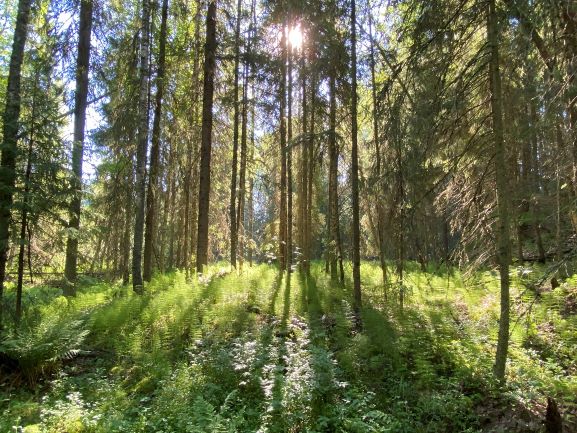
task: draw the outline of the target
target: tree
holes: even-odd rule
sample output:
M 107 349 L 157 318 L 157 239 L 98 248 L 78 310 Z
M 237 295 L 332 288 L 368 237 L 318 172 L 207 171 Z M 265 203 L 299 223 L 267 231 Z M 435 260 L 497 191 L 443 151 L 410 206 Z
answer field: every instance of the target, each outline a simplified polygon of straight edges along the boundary
M 148 117 L 149 113 L 149 102 L 148 98 L 149 84 L 149 50 L 150 42 L 149 38 L 150 24 L 150 0 L 142 0 L 142 21 L 140 39 L 140 76 L 138 126 L 138 141 L 136 153 L 136 181 L 135 185 L 136 197 L 136 211 L 133 243 L 132 270 L 133 288 L 135 292 L 139 294 L 143 293 L 142 260 L 142 252 L 144 232 L 146 189 L 146 167 L 148 144 L 149 121 Z
M 352 84 L 351 111 L 352 119 L 351 132 L 352 136 L 351 141 L 351 177 L 352 199 L 352 237 L 353 287 L 354 309 L 356 316 L 356 320 L 360 323 L 361 295 L 360 264 L 360 237 L 359 182 L 358 133 L 357 108 L 357 61 L 356 46 L 357 42 L 356 33 L 356 1 L 352 0 L 351 7 L 351 80 Z
M 19 0 L 18 5 L 18 10 L 9 67 L 5 107 L 3 115 L 3 139 L 1 147 L 0 176 L 0 329 L 3 322 L 2 299 L 6 274 L 9 244 L 9 228 L 11 220 L 11 214 L 16 176 L 16 158 L 18 150 L 17 146 L 21 105 L 20 87 L 21 79 L 21 72 L 28 30 L 28 25 L 30 17 L 31 0 Z
M 329 80 L 330 104 L 329 113 L 329 138 L 328 142 L 329 164 L 329 189 L 328 193 L 329 199 L 329 203 L 327 215 L 327 221 L 329 233 L 329 243 L 328 247 L 329 251 L 329 259 L 331 280 L 337 281 L 338 275 L 338 262 L 342 260 L 340 248 L 338 192 L 338 162 L 339 154 L 337 141 L 336 120 L 337 103 L 336 102 L 336 70 L 332 67 Z
M 248 64 L 245 59 L 243 70 L 242 106 L 241 123 L 242 123 L 241 132 L 241 152 L 239 176 L 239 194 L 236 215 L 237 219 L 236 223 L 236 227 L 238 234 L 238 250 L 240 270 L 241 270 L 244 262 L 245 227 L 245 212 L 246 190 L 247 153 L 248 115 L 248 72 L 249 74 Z M 247 49 L 247 55 L 250 50 L 251 49 Z
M 385 211 L 383 203 L 384 199 L 384 194 L 380 194 L 384 189 L 384 180 L 382 179 L 381 158 L 381 149 L 379 133 L 379 114 L 377 109 L 378 105 L 376 76 L 375 43 L 373 33 L 373 25 L 372 12 L 370 9 L 368 13 L 369 26 L 370 60 L 371 82 L 372 114 L 373 137 L 375 156 L 376 194 L 378 198 L 376 206 L 377 210 L 377 226 L 376 228 L 377 234 L 376 238 L 378 243 L 380 263 L 384 288 L 384 293 L 385 303 L 387 300 L 387 274 L 385 244 L 385 238 L 384 234 L 385 228 Z
M 287 165 L 286 120 L 285 116 L 287 103 L 286 100 L 286 68 L 288 56 L 286 28 L 287 28 L 287 23 L 285 15 L 286 13 L 283 8 L 283 17 L 281 35 L 281 66 L 280 71 L 281 75 L 279 87 L 279 110 L 280 158 L 281 162 L 280 183 L 279 227 L 278 246 L 279 264 L 281 271 L 286 268 L 287 219 Z
M 162 108 L 164 93 L 164 88 L 166 60 L 167 19 L 168 13 L 168 0 L 163 0 L 162 6 L 158 64 L 158 68 L 156 80 L 156 87 L 155 106 L 152 135 L 150 163 L 150 170 L 147 193 L 145 231 L 144 260 L 143 277 L 144 281 L 150 281 L 152 274 L 154 249 L 156 245 L 157 232 L 158 194 L 159 183 L 160 145 Z
M 308 119 L 307 78 L 305 67 L 305 60 L 306 56 L 304 48 L 301 53 L 300 66 L 302 119 L 301 122 L 302 134 L 300 162 L 299 214 L 298 216 L 299 234 L 299 245 L 302 251 L 302 259 L 300 269 L 308 272 L 310 259 L 307 244 L 309 236 L 307 216 L 308 208 L 308 201 L 309 165 L 308 158 L 310 141 L 308 135 Z
M 491 99 L 492 128 L 495 157 L 495 167 L 497 191 L 498 213 L 497 248 L 497 257 L 499 268 L 501 291 L 501 301 L 498 340 L 494 369 L 494 374 L 499 381 L 504 382 L 509 339 L 509 280 L 510 246 L 508 196 L 507 173 L 503 128 L 502 101 L 499 49 L 499 25 L 496 10 L 495 0 L 489 0 L 487 11 L 487 40 L 490 57 L 489 64 L 489 75 Z
M 203 273 L 203 268 L 208 262 L 208 241 L 211 176 L 211 163 L 212 141 L 214 82 L 216 63 L 216 52 L 217 48 L 216 35 L 216 0 L 211 0 L 208 6 L 208 11 L 206 21 L 206 38 L 204 54 L 204 72 L 203 95 L 200 173 L 200 178 L 198 208 L 198 232 L 196 265 L 198 273 Z
M 84 141 L 89 82 L 93 4 L 93 0 L 82 0 L 80 7 L 80 16 L 77 53 L 75 102 L 74 115 L 74 132 L 72 154 L 72 175 L 70 181 L 72 192 L 72 198 L 70 202 L 68 236 L 66 250 L 65 275 L 67 282 L 63 292 L 68 296 L 74 296 L 77 276 L 78 248 L 78 234 L 80 227 L 80 222 L 82 191 L 82 182 L 84 147 Z
M 239 76 L 240 54 L 240 35 L 242 7 L 242 0 L 237 0 L 237 12 L 234 47 L 235 52 L 234 59 L 234 78 L 233 99 L 234 109 L 233 144 L 233 151 L 230 190 L 229 217 L 230 229 L 230 259 L 232 267 L 236 268 L 238 237 L 237 211 L 236 209 L 237 187 L 238 154 L 240 115 L 239 104 Z
M 285 257 L 287 274 L 290 274 L 292 266 L 293 244 L 293 177 L 292 173 L 293 139 L 293 120 L 292 116 L 293 94 L 293 47 L 288 38 L 284 37 L 287 45 L 285 49 L 287 53 L 287 137 L 288 145 L 286 149 L 287 183 L 287 211 L 286 234 L 286 248 Z M 293 24 L 292 19 L 289 19 L 288 24 L 283 30 L 284 33 L 291 31 Z

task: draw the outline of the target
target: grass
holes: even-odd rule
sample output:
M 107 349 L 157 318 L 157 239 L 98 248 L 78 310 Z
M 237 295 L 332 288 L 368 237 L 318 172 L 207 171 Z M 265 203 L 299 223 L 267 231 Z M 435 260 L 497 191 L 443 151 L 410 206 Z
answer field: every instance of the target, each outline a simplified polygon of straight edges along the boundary
M 546 396 L 556 397 L 564 413 L 568 431 L 574 428 L 577 403 L 576 314 L 565 310 L 577 277 L 570 278 L 561 287 L 535 298 L 521 293 L 534 275 L 512 270 L 514 321 L 507 387 L 501 390 L 491 379 L 498 315 L 498 281 L 492 272 L 482 272 L 466 278 L 457 271 L 426 270 L 409 263 L 403 287 L 407 296 L 404 310 L 399 310 L 395 301 L 399 284 L 389 286 L 389 302 L 385 303 L 379 267 L 369 262 L 362 264 L 364 305 L 362 332 L 351 329 L 351 281 L 336 285 L 324 274 L 322 264 L 314 264 L 310 277 L 296 272 L 289 279 L 267 264 L 248 268 L 240 275 L 223 271 L 222 266 L 214 265 L 204 281 L 188 281 L 182 272 L 158 276 L 146 287 L 146 296 L 135 296 L 129 288 L 92 281 L 83 286 L 75 299 L 67 300 L 47 286 L 28 289 L 24 327 L 0 342 L 0 351 L 10 358 L 12 373 L 0 379 L 0 432 L 21 428 L 26 432 L 428 432 L 540 431 Z

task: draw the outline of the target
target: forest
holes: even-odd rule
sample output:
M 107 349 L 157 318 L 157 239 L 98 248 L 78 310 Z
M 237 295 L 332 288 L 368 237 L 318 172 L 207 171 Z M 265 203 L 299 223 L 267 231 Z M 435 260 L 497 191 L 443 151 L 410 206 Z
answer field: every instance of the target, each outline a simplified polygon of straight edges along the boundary
M 577 1 L 559 0 L 1 0 L 0 13 L 0 432 L 316 433 L 423 432 L 577 432 Z

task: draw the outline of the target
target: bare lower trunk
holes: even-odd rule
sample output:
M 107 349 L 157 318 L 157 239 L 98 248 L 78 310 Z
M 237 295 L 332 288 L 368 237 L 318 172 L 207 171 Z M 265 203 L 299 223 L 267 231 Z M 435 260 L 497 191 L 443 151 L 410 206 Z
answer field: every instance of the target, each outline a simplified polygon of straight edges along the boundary
M 239 192 L 237 212 L 236 211 L 237 219 L 236 226 L 238 233 L 238 250 L 237 252 L 240 270 L 242 270 L 244 261 L 245 229 L 245 211 L 246 189 L 247 146 L 248 99 L 247 95 L 248 87 L 248 66 L 245 62 L 243 74 L 243 86 L 242 109 L 241 121 L 242 125 L 241 130 L 241 152 L 239 178 Z
M 82 184 L 84 141 L 89 79 L 89 69 L 93 4 L 92 0 L 81 0 L 78 49 L 76 72 L 76 86 L 74 120 L 74 133 L 72 153 L 72 165 L 71 188 L 73 194 L 69 209 L 69 227 L 66 252 L 65 271 L 66 284 L 64 290 L 65 295 L 70 296 L 75 295 L 75 287 L 77 275 L 78 247 L 78 234 L 80 227 L 80 220 L 82 193 Z
M 208 254 L 209 206 L 210 202 L 212 137 L 213 113 L 214 80 L 216 65 L 216 52 L 217 48 L 216 35 L 216 0 L 210 0 L 206 21 L 206 39 L 204 57 L 203 109 L 202 118 L 200 176 L 198 207 L 198 214 L 196 267 L 198 273 L 202 273 L 204 266 L 208 264 Z
M 287 41 L 286 32 L 283 31 L 281 37 L 281 77 L 279 89 L 279 108 L 280 126 L 279 130 L 280 138 L 280 156 L 281 162 L 280 185 L 279 223 L 279 245 L 278 249 L 280 269 L 284 271 L 286 264 L 287 214 L 287 174 L 286 151 L 286 121 L 285 117 L 286 105 L 286 73 L 287 51 Z
M 292 81 L 293 51 L 292 46 L 290 46 L 288 50 L 288 90 L 287 88 L 288 97 L 287 108 L 288 106 L 287 123 L 287 131 L 288 145 L 286 153 L 287 167 L 287 226 L 286 249 L 286 267 L 287 273 L 290 273 L 292 265 L 292 256 L 293 242 L 292 238 L 293 232 L 293 186 L 292 165 L 293 145 L 292 141 L 293 137 L 292 130 L 292 94 L 293 90 Z M 292 24 L 289 20 L 289 26 Z
M 329 243 L 328 247 L 331 279 L 336 282 L 338 275 L 339 235 L 338 185 L 338 150 L 336 138 L 336 86 L 335 71 L 333 70 L 329 79 L 330 104 L 329 115 L 329 151 L 329 211 L 328 215 L 329 231 Z
M 358 141 L 357 132 L 358 128 L 357 119 L 357 63 L 356 50 L 356 1 L 352 0 L 351 7 L 351 61 L 352 101 L 351 105 L 352 121 L 351 134 L 352 134 L 351 157 L 351 175 L 353 226 L 352 229 L 352 250 L 353 272 L 353 293 L 354 303 L 353 307 L 355 312 L 357 320 L 360 324 L 361 294 L 360 265 L 360 221 L 359 198 L 359 174 Z
M 124 214 L 125 217 L 124 222 L 123 243 L 122 248 L 122 275 L 123 285 L 128 285 L 130 278 L 130 265 L 129 267 L 130 259 L 130 235 L 133 222 L 131 217 L 133 210 L 132 185 L 133 178 L 131 168 L 129 174 L 127 177 L 127 181 L 126 200 Z
M 505 379 L 505 372 L 509 340 L 509 279 L 510 245 L 507 174 L 505 150 L 503 132 L 502 101 L 499 52 L 499 37 L 498 20 L 495 5 L 495 0 L 489 0 L 487 22 L 487 28 L 488 46 L 490 50 L 490 61 L 489 66 L 491 97 L 491 109 L 492 113 L 496 179 L 498 207 L 497 254 L 500 275 L 501 291 L 501 306 L 497 347 L 494 369 L 494 375 L 502 383 Z
M 139 123 L 138 134 L 138 141 L 136 153 L 136 179 L 135 183 L 136 201 L 136 206 L 132 261 L 132 276 L 133 290 L 139 294 L 143 294 L 142 259 L 142 253 L 144 233 L 146 189 L 146 167 L 149 129 L 148 124 L 148 118 L 149 100 L 148 96 L 149 88 L 149 47 L 150 43 L 149 39 L 150 17 L 150 0 L 142 0 L 142 17 L 141 40 L 140 69 Z
M 310 257 L 309 257 L 306 245 L 309 235 L 306 217 L 307 213 L 308 197 L 308 148 L 310 144 L 308 137 L 308 122 L 307 89 L 307 82 L 305 68 L 305 55 L 304 51 L 301 60 L 300 68 L 302 92 L 302 135 L 303 139 L 301 143 L 300 168 L 299 214 L 298 218 L 299 234 L 299 244 L 302 254 L 300 269 L 305 272 L 309 266 Z
M 239 103 L 239 75 L 240 53 L 240 31 L 242 7 L 242 0 L 237 0 L 237 14 L 235 34 L 235 49 L 234 72 L 234 88 L 233 93 L 234 115 L 233 147 L 230 194 L 229 211 L 230 237 L 230 259 L 232 267 L 236 268 L 237 259 L 238 237 L 237 212 L 236 208 L 237 186 L 238 157 L 240 116 Z
M 313 229 L 312 222 L 313 194 L 314 168 L 315 122 L 316 89 L 316 76 L 313 74 L 311 85 L 311 108 L 310 137 L 307 141 L 308 151 L 308 167 L 306 168 L 308 171 L 308 175 L 306 217 L 306 234 L 307 232 L 306 243 L 307 272 L 310 272 L 310 266 L 312 259 L 312 233 Z
M 384 289 L 384 299 L 386 303 L 388 296 L 387 289 L 387 272 L 385 248 L 385 210 L 383 204 L 385 184 L 382 178 L 381 163 L 381 155 L 379 131 L 378 118 L 378 104 L 375 65 L 374 40 L 373 36 L 372 17 L 371 12 L 369 15 L 370 60 L 371 78 L 372 113 L 373 127 L 373 138 L 375 150 L 375 171 L 376 177 L 375 186 L 377 201 L 376 205 L 377 211 L 377 242 L 379 250 L 379 257 L 382 275 L 382 281 Z
M 160 162 L 160 131 L 164 90 L 167 26 L 168 0 L 163 0 L 162 6 L 159 51 L 158 70 L 156 80 L 157 91 L 155 98 L 155 108 L 152 135 L 148 189 L 146 207 L 144 258 L 143 277 L 144 281 L 150 281 L 152 276 L 154 251 L 158 239 L 157 230 L 158 197 Z

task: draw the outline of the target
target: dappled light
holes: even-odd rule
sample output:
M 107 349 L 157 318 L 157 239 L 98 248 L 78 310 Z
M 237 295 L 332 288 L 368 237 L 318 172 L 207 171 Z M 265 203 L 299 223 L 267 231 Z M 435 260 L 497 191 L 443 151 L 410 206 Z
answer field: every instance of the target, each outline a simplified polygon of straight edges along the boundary
M 0 9 L 0 433 L 577 433 L 577 1 L 467 0 L 313 0 L 99 1 L 3 0 Z
M 536 365 L 531 358 L 546 355 L 547 342 L 537 346 L 525 331 L 514 334 L 509 377 L 516 412 L 507 415 L 494 412 L 505 403 L 484 395 L 484 389 L 497 389 L 491 379 L 492 349 L 496 340 L 495 322 L 486 322 L 487 314 L 498 314 L 498 304 L 482 300 L 498 296 L 498 280 L 487 274 L 476 275 L 487 287 L 477 294 L 474 281 L 456 272 L 451 278 L 420 271 L 417 266 L 406 272 L 412 290 L 403 311 L 382 304 L 380 288 L 370 284 L 380 273 L 376 263 L 363 263 L 367 301 L 362 313 L 364 330 L 360 333 L 353 330 L 350 285 L 333 284 L 316 262 L 309 275 L 298 273 L 288 280 L 275 267 L 260 265 L 246 270 L 242 277 L 212 267 L 207 270 L 207 282 L 188 282 L 180 271 L 153 279 L 144 298 L 133 294 L 125 286 L 87 284 L 69 304 L 48 338 L 31 328 L 13 339 L 11 344 L 28 339 L 47 345 L 62 342 L 49 353 L 22 350 L 17 358 L 5 341 L 1 349 L 19 365 L 8 380 L 26 379 L 31 386 L 41 382 L 50 385 L 41 401 L 33 399 L 24 407 L 16 399 L 4 404 L 0 427 L 7 430 L 14 421 L 50 432 L 75 425 L 99 431 L 150 431 L 216 431 L 230 425 L 237 431 L 347 431 L 353 425 L 365 432 L 402 428 L 406 431 L 459 431 L 473 427 L 480 430 L 485 426 L 513 426 L 518 418 L 538 429 L 541 409 L 525 398 L 545 386 L 549 392 L 575 392 L 575 382 L 555 376 L 557 369 L 575 369 L 575 358 L 568 356 Z M 47 297 L 39 307 L 39 329 L 51 327 L 59 297 Z M 548 306 L 537 304 L 528 319 L 541 326 L 540 318 Z M 136 405 L 140 408 L 138 412 L 118 410 Z M 46 288 L 37 287 L 34 294 L 39 298 Z

